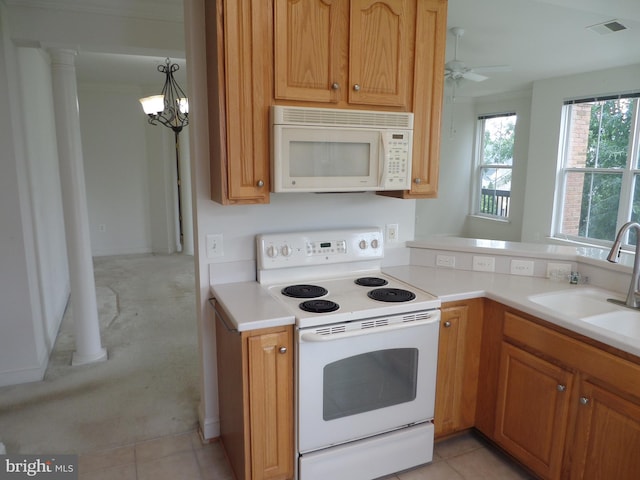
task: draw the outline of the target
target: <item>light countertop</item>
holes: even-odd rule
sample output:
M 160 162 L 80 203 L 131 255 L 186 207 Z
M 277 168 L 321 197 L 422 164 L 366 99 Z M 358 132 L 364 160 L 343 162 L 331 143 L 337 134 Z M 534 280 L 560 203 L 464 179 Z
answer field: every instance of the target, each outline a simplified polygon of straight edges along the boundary
M 280 303 L 275 300 L 257 281 L 247 282 L 229 283 L 212 285 L 210 290 L 215 301 L 220 304 L 229 315 L 233 325 L 239 332 L 293 324 L 295 320 L 294 315 Z
M 574 291 L 578 289 L 595 289 L 589 285 L 572 285 L 567 282 L 553 281 L 545 278 L 491 273 L 417 266 L 385 267 L 384 272 L 439 297 L 443 303 L 479 297 L 485 297 L 549 322 L 640 357 L 640 339 L 625 336 L 571 317 L 564 316 L 553 310 L 531 301 L 528 297 L 532 295 L 561 291 Z M 624 299 L 624 295 L 599 288 L 597 290 L 608 294 L 609 298 Z
M 567 282 L 560 282 L 538 277 L 522 276 L 419 266 L 398 266 L 384 268 L 383 272 L 439 297 L 442 303 L 481 297 L 486 297 L 544 320 L 640 357 L 640 340 L 622 335 L 576 319 L 564 316 L 553 310 L 533 302 L 527 298 L 532 295 L 566 290 L 568 291 L 594 287 L 587 285 L 571 285 Z M 295 318 L 283 305 L 275 299 L 256 281 L 211 285 L 211 292 L 216 301 L 228 312 L 238 331 L 244 331 L 277 326 L 295 324 Z M 623 299 L 620 293 L 610 292 L 611 298 Z

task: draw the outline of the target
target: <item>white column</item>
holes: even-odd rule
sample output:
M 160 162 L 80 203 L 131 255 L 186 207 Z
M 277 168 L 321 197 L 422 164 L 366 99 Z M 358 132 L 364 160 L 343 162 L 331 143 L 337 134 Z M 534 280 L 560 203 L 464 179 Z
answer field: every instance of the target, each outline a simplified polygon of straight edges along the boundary
M 90 240 L 79 116 L 75 67 L 74 63 L 76 51 L 67 49 L 54 49 L 50 51 L 52 62 L 52 77 L 54 105 L 65 228 L 69 267 L 76 350 L 73 355 L 72 364 L 79 365 L 107 360 L 107 353 L 101 344 L 94 274 Z

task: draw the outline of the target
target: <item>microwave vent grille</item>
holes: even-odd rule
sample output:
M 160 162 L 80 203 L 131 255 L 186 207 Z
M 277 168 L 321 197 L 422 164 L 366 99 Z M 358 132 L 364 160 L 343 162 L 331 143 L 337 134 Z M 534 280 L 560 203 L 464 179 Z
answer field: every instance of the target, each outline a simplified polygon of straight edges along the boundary
M 290 108 L 284 107 L 282 110 L 282 119 L 284 124 L 303 125 L 334 126 L 339 127 L 349 126 L 356 127 L 371 127 L 413 129 L 413 113 L 405 113 L 334 109 Z

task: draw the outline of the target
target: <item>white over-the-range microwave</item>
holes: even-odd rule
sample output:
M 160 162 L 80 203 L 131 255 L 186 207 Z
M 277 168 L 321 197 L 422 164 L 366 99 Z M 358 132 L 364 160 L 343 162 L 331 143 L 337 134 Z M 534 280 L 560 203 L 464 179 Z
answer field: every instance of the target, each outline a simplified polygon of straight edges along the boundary
M 280 106 L 271 106 L 272 148 L 272 183 L 274 192 L 341 192 L 403 190 L 409 189 L 411 181 L 413 114 L 392 112 Z

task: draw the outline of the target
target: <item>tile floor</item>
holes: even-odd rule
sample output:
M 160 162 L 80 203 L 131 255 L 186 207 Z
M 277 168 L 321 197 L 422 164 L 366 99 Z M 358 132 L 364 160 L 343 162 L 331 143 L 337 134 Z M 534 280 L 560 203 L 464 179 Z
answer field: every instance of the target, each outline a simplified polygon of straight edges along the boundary
M 220 444 L 215 441 L 208 444 L 202 443 L 197 432 L 191 432 L 180 435 L 169 436 L 118 448 L 84 454 L 79 457 L 79 480 L 235 480 Z M 383 480 L 520 480 L 534 478 L 521 470 L 506 458 L 489 447 L 481 440 L 471 434 L 466 434 L 437 443 L 434 454 L 434 460 L 431 464 L 386 477 Z

